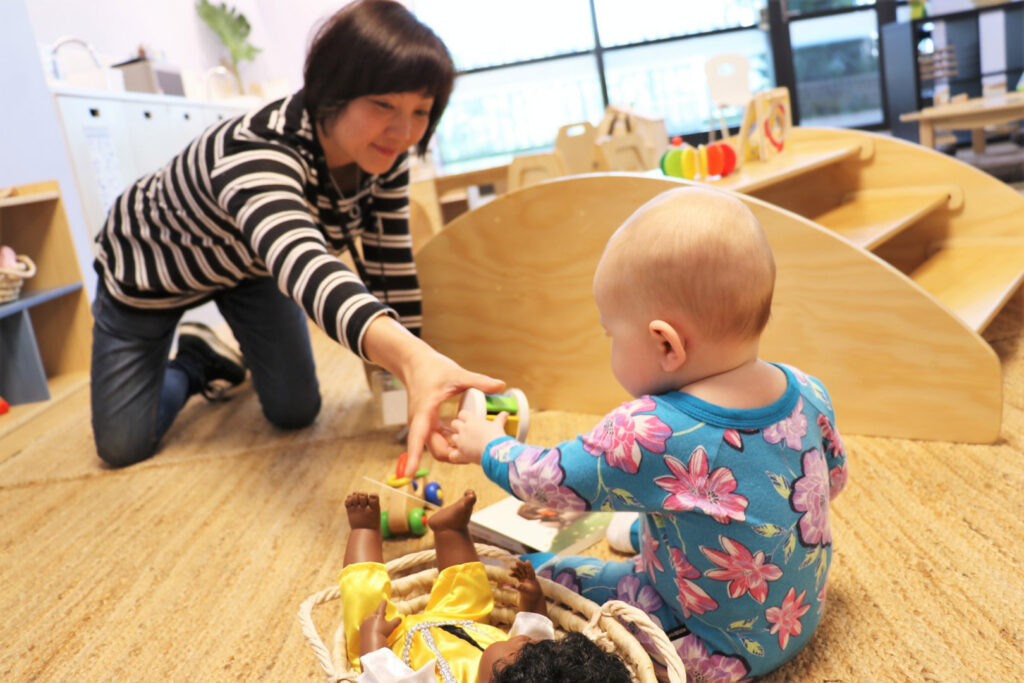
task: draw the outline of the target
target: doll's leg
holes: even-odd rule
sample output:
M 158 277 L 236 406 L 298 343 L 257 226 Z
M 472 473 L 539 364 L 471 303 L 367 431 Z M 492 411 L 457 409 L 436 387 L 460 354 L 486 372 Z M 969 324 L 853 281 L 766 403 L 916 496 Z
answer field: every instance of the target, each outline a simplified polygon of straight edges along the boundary
M 480 561 L 467 528 L 476 500 L 475 492 L 467 489 L 462 498 L 433 513 L 428 519 L 428 523 L 434 534 L 438 567 L 439 571 L 455 565 Z
M 378 495 L 355 492 L 346 497 L 345 505 L 351 530 L 346 547 L 344 566 L 361 562 L 383 562 L 380 509 Z

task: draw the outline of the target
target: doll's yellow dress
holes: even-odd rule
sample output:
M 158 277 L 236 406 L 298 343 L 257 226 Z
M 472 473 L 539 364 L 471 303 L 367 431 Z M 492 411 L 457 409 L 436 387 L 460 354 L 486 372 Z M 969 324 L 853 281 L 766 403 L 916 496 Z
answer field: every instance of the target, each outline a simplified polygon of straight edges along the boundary
M 385 566 L 374 561 L 350 564 L 342 570 L 339 577 L 348 658 L 353 668 L 361 672 L 359 627 L 363 620 L 376 610 L 382 600 L 387 599 L 386 619 L 401 617 L 401 622 L 388 638 L 387 646 L 414 671 L 436 659 L 439 680 L 456 680 L 460 683 L 476 683 L 479 660 L 483 649 L 495 642 L 507 640 L 509 635 L 497 627 L 484 623 L 493 608 L 492 587 L 481 562 L 471 562 L 449 567 L 441 571 L 433 584 L 426 609 L 421 614 L 401 615 L 391 600 L 391 582 Z M 457 625 L 479 644 L 479 648 L 442 629 L 442 625 Z

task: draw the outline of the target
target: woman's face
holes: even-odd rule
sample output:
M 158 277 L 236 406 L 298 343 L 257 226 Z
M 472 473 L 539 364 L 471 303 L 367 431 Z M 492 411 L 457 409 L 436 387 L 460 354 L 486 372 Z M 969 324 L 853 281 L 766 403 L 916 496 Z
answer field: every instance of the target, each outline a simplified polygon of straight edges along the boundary
M 365 173 L 378 174 L 388 171 L 400 155 L 422 139 L 428 125 L 434 98 L 422 92 L 403 92 L 363 96 L 350 101 L 339 114 L 318 130 L 318 136 L 324 150 L 328 168 L 337 168 L 355 162 Z

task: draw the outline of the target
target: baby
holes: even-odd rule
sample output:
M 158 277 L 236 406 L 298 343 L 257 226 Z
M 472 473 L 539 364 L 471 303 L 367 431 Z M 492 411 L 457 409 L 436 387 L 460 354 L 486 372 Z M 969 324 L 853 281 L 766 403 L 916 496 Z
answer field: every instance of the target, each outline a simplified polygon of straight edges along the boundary
M 602 562 L 589 558 L 548 558 L 540 572 L 600 603 L 612 598 L 630 602 L 654 617 L 668 633 L 695 680 L 738 680 L 765 674 L 791 658 L 806 645 L 822 617 L 832 551 L 828 504 L 847 482 L 846 458 L 828 393 L 819 381 L 789 366 L 765 362 L 758 357 L 759 338 L 769 318 L 776 268 L 767 238 L 752 212 L 735 197 L 712 189 L 688 187 L 665 192 L 638 209 L 611 237 L 597 267 L 592 288 L 603 326 L 611 342 L 611 368 L 617 380 L 635 399 L 610 412 L 591 432 L 551 448 L 528 446 L 504 435 L 502 417 L 492 421 L 463 412 L 452 422 L 450 461 L 482 464 L 487 477 L 518 497 L 562 509 L 639 511 L 639 556 L 627 562 Z
M 461 499 L 435 512 L 427 521 L 435 536 L 439 574 L 434 583 L 426 609 L 422 614 L 401 616 L 391 601 L 391 583 L 382 558 L 379 497 L 360 492 L 349 495 L 345 503 L 351 530 L 339 579 L 348 658 L 362 670 L 359 683 L 389 683 L 543 681 L 573 680 L 594 683 L 630 683 L 631 677 L 623 662 L 577 632 L 555 641 L 553 625 L 547 616 L 545 598 L 529 562 L 518 561 L 511 572 L 517 580 L 521 607 L 508 634 L 485 622 L 493 607 L 492 587 L 466 528 L 477 497 L 468 490 Z

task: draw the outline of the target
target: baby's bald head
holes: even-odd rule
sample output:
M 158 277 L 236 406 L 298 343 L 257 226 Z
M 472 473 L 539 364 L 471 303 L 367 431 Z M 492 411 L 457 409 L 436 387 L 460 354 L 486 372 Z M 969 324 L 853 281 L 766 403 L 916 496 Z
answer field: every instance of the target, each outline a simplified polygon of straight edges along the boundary
M 733 195 L 709 188 L 685 187 L 662 193 L 642 206 L 628 218 L 609 240 L 595 276 L 595 291 L 601 288 L 631 306 L 655 317 L 667 317 L 673 311 L 680 311 L 709 338 L 752 339 L 759 335 L 768 322 L 775 279 L 775 264 L 769 243 L 758 221 L 745 204 Z

